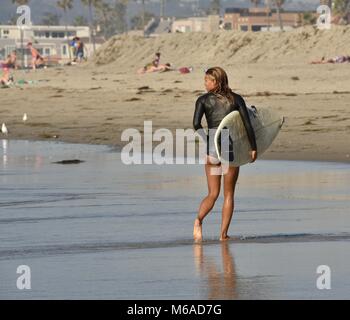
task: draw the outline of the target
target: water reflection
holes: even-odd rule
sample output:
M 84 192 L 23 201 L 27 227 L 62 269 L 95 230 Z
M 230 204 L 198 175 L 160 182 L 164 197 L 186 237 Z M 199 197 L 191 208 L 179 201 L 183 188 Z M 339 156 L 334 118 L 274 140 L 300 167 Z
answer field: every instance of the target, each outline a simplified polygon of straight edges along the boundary
M 209 257 L 204 254 L 203 244 L 196 244 L 193 246 L 194 260 L 196 269 L 200 276 L 205 280 L 206 284 L 204 285 L 207 289 L 207 295 L 202 299 L 217 300 L 233 300 L 238 298 L 236 269 L 233 255 L 230 250 L 230 244 L 227 242 L 222 242 L 221 246 L 222 268 L 218 267 L 213 258 Z
M 1 142 L 2 149 L 3 169 L 6 169 L 8 160 L 7 156 L 8 144 L 8 140 L 4 139 L 2 139 L 2 144 Z
M 261 161 L 253 166 L 244 166 L 237 196 L 239 200 L 237 216 L 234 222 L 237 238 L 232 242 L 219 243 L 215 237 L 220 222 L 220 210 L 215 207 L 212 223 L 207 224 L 206 235 L 209 240 L 203 245 L 193 245 L 189 228 L 200 198 L 207 188 L 202 166 L 158 166 L 154 165 L 126 166 L 120 162 L 121 153 L 114 153 L 104 146 L 62 144 L 55 142 L 32 142 L 9 140 L 0 140 L 0 168 L 7 168 L 0 173 L 0 296 L 7 298 L 23 298 L 23 294 L 13 286 L 13 269 L 22 261 L 36 266 L 42 280 L 30 294 L 30 298 L 117 298 L 124 299 L 149 297 L 152 290 L 155 299 L 167 292 L 167 298 L 236 299 L 293 298 L 324 297 L 324 292 L 315 292 L 313 267 L 330 261 L 337 270 L 339 279 L 346 279 L 345 262 L 350 261 L 347 248 L 350 237 L 349 193 L 350 165 L 314 162 Z M 76 166 L 63 166 L 51 163 L 65 159 L 80 159 L 87 162 Z M 333 297 L 344 298 L 349 291 L 349 284 L 344 281 L 339 291 L 332 291 Z M 193 261 L 187 259 L 194 249 L 194 262 L 200 276 L 193 280 Z M 160 264 L 160 255 L 168 256 Z M 320 256 L 328 259 L 320 261 Z

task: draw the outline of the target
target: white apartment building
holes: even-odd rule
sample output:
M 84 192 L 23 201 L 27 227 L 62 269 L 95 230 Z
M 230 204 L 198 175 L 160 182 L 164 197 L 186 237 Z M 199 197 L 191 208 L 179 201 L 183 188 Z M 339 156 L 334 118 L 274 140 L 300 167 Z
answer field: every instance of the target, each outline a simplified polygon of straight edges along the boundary
M 44 56 L 57 60 L 68 60 L 70 56 L 68 45 L 69 40 L 76 36 L 80 38 L 84 42 L 88 56 L 92 54 L 92 45 L 89 40 L 89 27 L 85 26 L 67 26 L 67 30 L 65 26 L 46 26 L 34 25 L 27 28 L 23 29 L 23 34 L 21 38 L 21 30 L 15 25 L 0 25 L 0 59 L 5 57 L 10 52 L 15 49 L 20 50 L 22 43 L 22 38 L 23 36 L 23 44 L 25 49 L 27 43 L 31 41 L 36 49 Z M 102 41 L 99 38 L 96 47 L 100 46 Z
M 175 20 L 172 24 L 172 32 L 174 33 L 179 32 L 183 33 L 188 32 L 214 32 L 219 30 L 220 24 L 220 17 L 217 15 L 210 15 L 206 17 L 192 17 L 185 19 L 181 19 Z

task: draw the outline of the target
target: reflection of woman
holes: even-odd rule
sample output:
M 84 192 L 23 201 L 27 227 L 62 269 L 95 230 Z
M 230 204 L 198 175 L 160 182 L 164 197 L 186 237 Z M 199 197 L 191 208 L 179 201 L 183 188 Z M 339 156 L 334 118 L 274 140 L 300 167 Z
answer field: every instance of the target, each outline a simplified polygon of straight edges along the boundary
M 198 98 L 193 118 L 193 126 L 195 130 L 202 129 L 201 120 L 204 114 L 205 114 L 208 125 L 208 129 L 213 129 L 217 128 L 224 117 L 228 114 L 235 110 L 239 111 L 251 145 L 251 158 L 253 163 L 257 157 L 257 149 L 255 135 L 249 117 L 247 107 L 242 97 L 231 90 L 228 83 L 228 78 L 226 73 L 221 67 L 215 67 L 207 70 L 205 77 L 205 85 L 207 93 Z M 214 206 L 220 192 L 221 180 L 221 174 L 210 174 L 216 169 L 220 169 L 221 164 L 216 153 L 213 141 L 215 130 L 210 130 L 208 137 L 207 152 L 205 168 L 207 178 L 208 190 L 208 194 L 201 203 L 197 217 L 195 220 L 193 234 L 195 241 L 202 241 L 202 221 Z M 220 240 L 226 240 L 230 238 L 227 234 L 233 213 L 234 207 L 234 196 L 235 188 L 239 173 L 239 167 L 230 166 L 224 176 L 224 202 L 222 212 L 222 220 Z M 230 140 L 231 145 L 230 160 L 232 156 L 232 143 Z
M 202 298 L 207 300 L 218 299 L 238 299 L 236 273 L 234 260 L 229 247 L 229 243 L 225 241 L 221 244 L 222 260 L 222 273 L 213 261 L 203 255 L 203 244 L 194 244 L 194 257 L 197 268 L 201 275 L 206 277 L 208 281 L 208 296 Z

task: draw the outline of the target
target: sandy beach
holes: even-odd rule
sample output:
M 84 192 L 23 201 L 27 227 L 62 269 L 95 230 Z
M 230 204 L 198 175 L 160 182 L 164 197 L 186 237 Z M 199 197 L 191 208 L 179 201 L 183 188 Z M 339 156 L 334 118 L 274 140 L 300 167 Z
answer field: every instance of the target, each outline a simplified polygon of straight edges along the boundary
M 0 123 L 5 122 L 9 130 L 8 139 L 51 140 L 80 143 L 103 144 L 121 146 L 121 134 L 124 129 L 131 128 L 142 130 L 145 120 L 153 120 L 153 129 L 167 128 L 174 132 L 178 128 L 191 128 L 195 101 L 204 91 L 203 81 L 204 69 L 214 65 L 220 65 L 228 72 L 232 89 L 242 95 L 248 105 L 268 107 L 286 117 L 285 125 L 269 150 L 263 155 L 263 159 L 312 160 L 350 162 L 349 134 L 350 130 L 350 81 L 349 76 L 350 64 L 334 64 L 312 65 L 310 61 L 324 56 L 329 57 L 350 52 L 348 37 L 350 33 L 350 27 L 337 27 L 328 31 L 316 31 L 311 27 L 281 34 L 271 34 L 235 32 L 216 34 L 165 35 L 156 39 L 143 39 L 132 37 L 115 37 L 103 46 L 92 61 L 78 66 L 55 67 L 33 72 L 15 71 L 15 81 L 22 80 L 34 81 L 28 84 L 17 84 L 14 88 L 0 89 Z M 183 75 L 175 71 L 142 75 L 137 75 L 136 70 L 153 57 L 154 51 L 162 51 L 162 63 L 171 62 L 178 67 L 193 65 L 194 73 Z M 22 117 L 26 112 L 29 120 L 23 124 Z

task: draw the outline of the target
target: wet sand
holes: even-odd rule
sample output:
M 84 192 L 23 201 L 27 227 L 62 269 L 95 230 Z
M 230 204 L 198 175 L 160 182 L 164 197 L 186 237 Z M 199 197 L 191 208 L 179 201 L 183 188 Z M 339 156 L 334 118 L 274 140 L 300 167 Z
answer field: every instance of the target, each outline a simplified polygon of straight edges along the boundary
M 349 299 L 350 285 L 348 277 L 349 261 L 350 221 L 348 213 L 350 172 L 347 164 L 326 162 L 264 161 L 242 167 L 236 193 L 235 211 L 229 231 L 232 240 L 222 243 L 218 240 L 221 220 L 222 193 L 203 225 L 204 242 L 200 245 L 193 243 L 192 228 L 195 215 L 206 188 L 203 165 L 138 165 L 130 167 L 121 163 L 119 153 L 105 146 L 40 142 L 0 140 L 0 166 L 2 171 L 0 193 L 0 299 L 256 299 Z M 16 267 L 25 264 L 32 269 L 32 290 L 22 292 L 16 288 Z M 332 290 L 320 290 L 316 288 L 318 265 L 328 265 L 332 271 Z M 55 163 L 67 159 L 80 159 L 86 162 L 67 165 Z
M 178 128 L 191 128 L 195 102 L 198 96 L 203 93 L 203 71 L 204 65 L 195 65 L 195 72 L 187 75 L 171 72 L 160 74 L 135 75 L 136 68 L 83 65 L 83 66 L 49 69 L 26 73 L 18 70 L 15 74 L 16 79 L 33 80 L 37 82 L 0 90 L 0 121 L 6 123 L 10 131 L 8 139 L 55 140 L 78 143 L 104 144 L 118 146 L 123 145 L 121 134 L 124 129 L 132 128 L 143 130 L 144 120 L 153 121 L 153 131 L 159 128 L 167 128 L 174 132 Z M 245 98 L 248 105 L 269 107 L 287 118 L 285 125 L 269 150 L 263 155 L 263 159 L 312 160 L 350 162 L 350 152 L 348 140 L 350 129 L 350 84 L 348 74 L 350 65 L 311 65 L 305 61 L 297 63 L 281 63 L 277 66 L 270 63 L 221 64 L 229 73 L 231 87 Z M 21 118 L 25 112 L 28 116 L 28 120 L 24 125 Z

